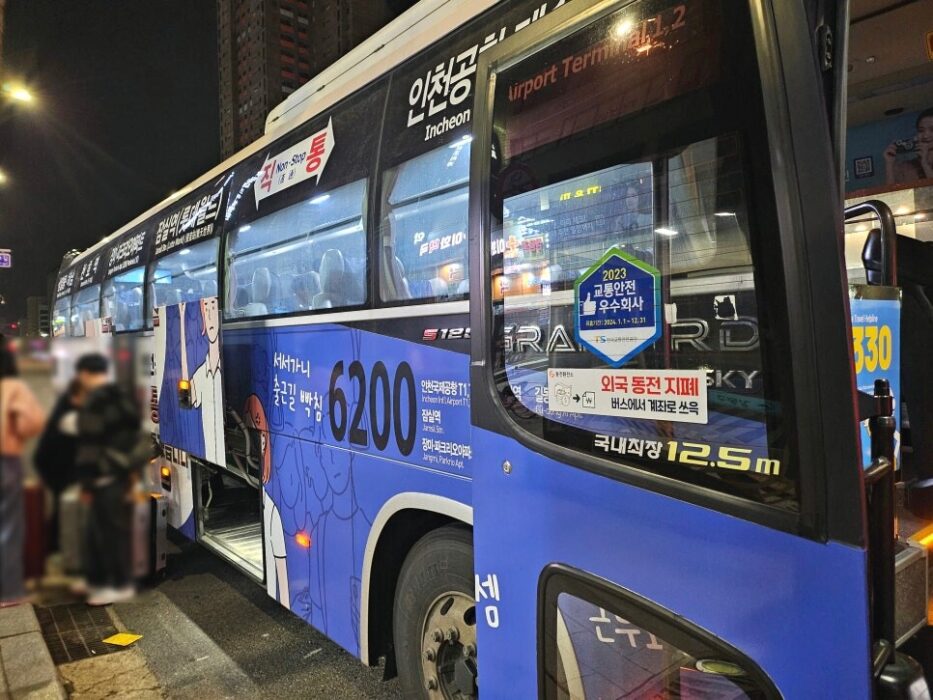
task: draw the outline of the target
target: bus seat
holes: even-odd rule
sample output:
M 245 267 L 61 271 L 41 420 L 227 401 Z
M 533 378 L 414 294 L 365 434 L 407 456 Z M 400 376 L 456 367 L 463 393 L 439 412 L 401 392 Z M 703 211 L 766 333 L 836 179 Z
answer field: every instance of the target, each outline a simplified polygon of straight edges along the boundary
M 293 310 L 302 310 L 311 309 L 314 297 L 321 292 L 321 287 L 319 274 L 314 271 L 308 271 L 293 277 L 291 285 L 291 291 L 295 301 L 293 305 Z
M 203 297 L 216 297 L 218 292 L 218 288 L 217 281 L 213 279 L 209 279 L 202 282 L 201 284 Z
M 161 303 L 157 305 L 166 306 L 175 305 L 182 302 L 181 293 L 178 289 L 172 288 L 167 288 L 162 291 L 161 298 Z
M 464 295 L 469 293 L 469 278 L 462 280 L 459 284 L 457 288 L 457 295 Z
M 428 281 L 429 287 L 431 291 L 431 296 L 438 297 L 449 297 L 449 284 L 439 277 L 435 277 Z
M 344 286 L 344 276 L 345 266 L 342 253 L 336 249 L 328 249 L 322 257 L 319 273 L 321 292 L 313 296 L 312 307 L 316 309 L 340 307 L 345 305 Z
M 250 316 L 255 316 L 266 315 L 268 312 L 268 305 L 271 295 L 273 282 L 271 273 L 267 267 L 256 268 L 253 274 L 250 292 L 250 302 L 244 308 L 245 315 Z
M 233 302 L 234 309 L 242 313 L 249 302 L 249 293 L 247 288 L 244 284 L 243 286 L 237 286 Z
M 381 290 L 382 298 L 386 300 L 393 299 L 411 299 L 411 294 L 410 287 L 405 274 L 404 266 L 400 259 L 394 254 L 394 247 L 391 245 L 383 245 L 384 266 L 385 274 L 382 279 L 383 288 Z M 391 290 L 386 283 L 387 278 L 391 281 Z

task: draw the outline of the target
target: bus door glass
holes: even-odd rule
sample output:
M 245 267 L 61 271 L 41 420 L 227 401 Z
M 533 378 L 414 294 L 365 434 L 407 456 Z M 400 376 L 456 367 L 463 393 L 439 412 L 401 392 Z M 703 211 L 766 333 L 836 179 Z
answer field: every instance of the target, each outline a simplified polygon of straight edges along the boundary
M 796 635 L 817 622 L 802 612 L 815 602 L 839 607 L 852 635 L 846 640 L 846 682 L 860 688 L 868 676 L 852 677 L 850 663 L 868 663 L 864 559 L 857 548 L 826 548 L 822 562 L 800 532 L 811 503 L 814 465 L 799 462 L 785 291 L 761 85 L 748 9 L 716 0 L 686 3 L 645 0 L 634 2 L 548 41 L 545 31 L 562 31 L 558 16 L 542 27 L 536 41 L 489 57 L 492 112 L 473 166 L 486 168 L 485 299 L 479 312 L 487 334 L 473 367 L 474 423 L 483 429 L 476 444 L 475 506 L 480 678 L 493 684 L 534 672 L 500 667 L 489 657 L 536 665 L 523 651 L 544 639 L 538 690 L 546 697 L 693 697 L 717 690 L 731 697 L 771 697 L 776 692 L 767 677 L 780 678 L 786 697 L 801 680 L 796 664 L 808 659 Z M 783 641 L 769 629 L 768 641 L 750 631 L 773 627 L 769 609 L 798 631 Z M 822 574 L 831 558 L 847 592 L 843 601 Z M 822 669 L 805 681 L 838 692 L 838 680 Z M 823 632 L 814 625 L 811 638 L 816 652 Z M 495 398 L 487 407 L 475 400 L 488 392 Z

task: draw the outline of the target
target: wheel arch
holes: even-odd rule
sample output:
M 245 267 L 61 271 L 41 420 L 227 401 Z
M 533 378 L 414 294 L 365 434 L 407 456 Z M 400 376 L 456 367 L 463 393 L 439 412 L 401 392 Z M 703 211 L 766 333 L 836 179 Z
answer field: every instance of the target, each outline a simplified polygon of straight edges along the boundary
M 374 520 L 367 539 L 362 570 L 360 616 L 360 659 L 368 666 L 375 665 L 380 655 L 387 656 L 387 676 L 394 675 L 394 662 L 391 658 L 393 610 L 396 584 L 403 563 L 412 546 L 428 532 L 452 523 L 461 523 L 473 528 L 473 507 L 452 499 L 422 492 L 404 492 L 391 497 L 379 511 Z

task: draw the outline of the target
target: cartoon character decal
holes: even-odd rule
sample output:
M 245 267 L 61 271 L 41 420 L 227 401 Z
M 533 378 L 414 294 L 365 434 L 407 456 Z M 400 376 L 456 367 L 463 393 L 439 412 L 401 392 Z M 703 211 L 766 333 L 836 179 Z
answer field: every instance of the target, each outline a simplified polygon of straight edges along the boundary
M 269 492 L 268 486 L 272 475 L 272 454 L 269 425 L 262 403 L 257 395 L 253 394 L 247 398 L 244 410 L 246 426 L 258 432 L 262 484 L 266 581 L 267 593 L 287 608 L 291 607 L 288 580 L 287 554 L 285 544 L 285 535 L 279 510 Z
M 224 437 L 224 412 L 223 385 L 221 373 L 221 354 L 219 338 L 219 318 L 217 297 L 208 297 L 200 299 L 201 334 L 208 342 L 203 362 L 190 377 L 191 387 L 192 408 L 200 408 L 204 440 L 204 459 L 211 463 L 223 465 L 225 460 Z
M 213 464 L 225 465 L 224 426 L 224 406 L 218 304 L 216 297 L 206 297 L 195 303 L 183 303 L 157 308 L 154 358 L 156 366 L 154 373 L 158 396 L 159 431 L 162 442 Z M 178 386 L 181 380 L 190 381 L 190 406 L 180 406 Z M 189 367 L 197 367 L 192 374 Z

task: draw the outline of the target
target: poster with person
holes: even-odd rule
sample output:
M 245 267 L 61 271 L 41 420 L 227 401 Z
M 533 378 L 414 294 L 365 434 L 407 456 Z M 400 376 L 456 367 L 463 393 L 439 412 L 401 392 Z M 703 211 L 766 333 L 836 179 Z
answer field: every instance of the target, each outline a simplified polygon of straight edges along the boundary
M 847 136 L 846 193 L 850 194 L 867 189 L 880 189 L 913 186 L 933 185 L 933 106 L 924 110 L 906 113 L 849 129 Z

